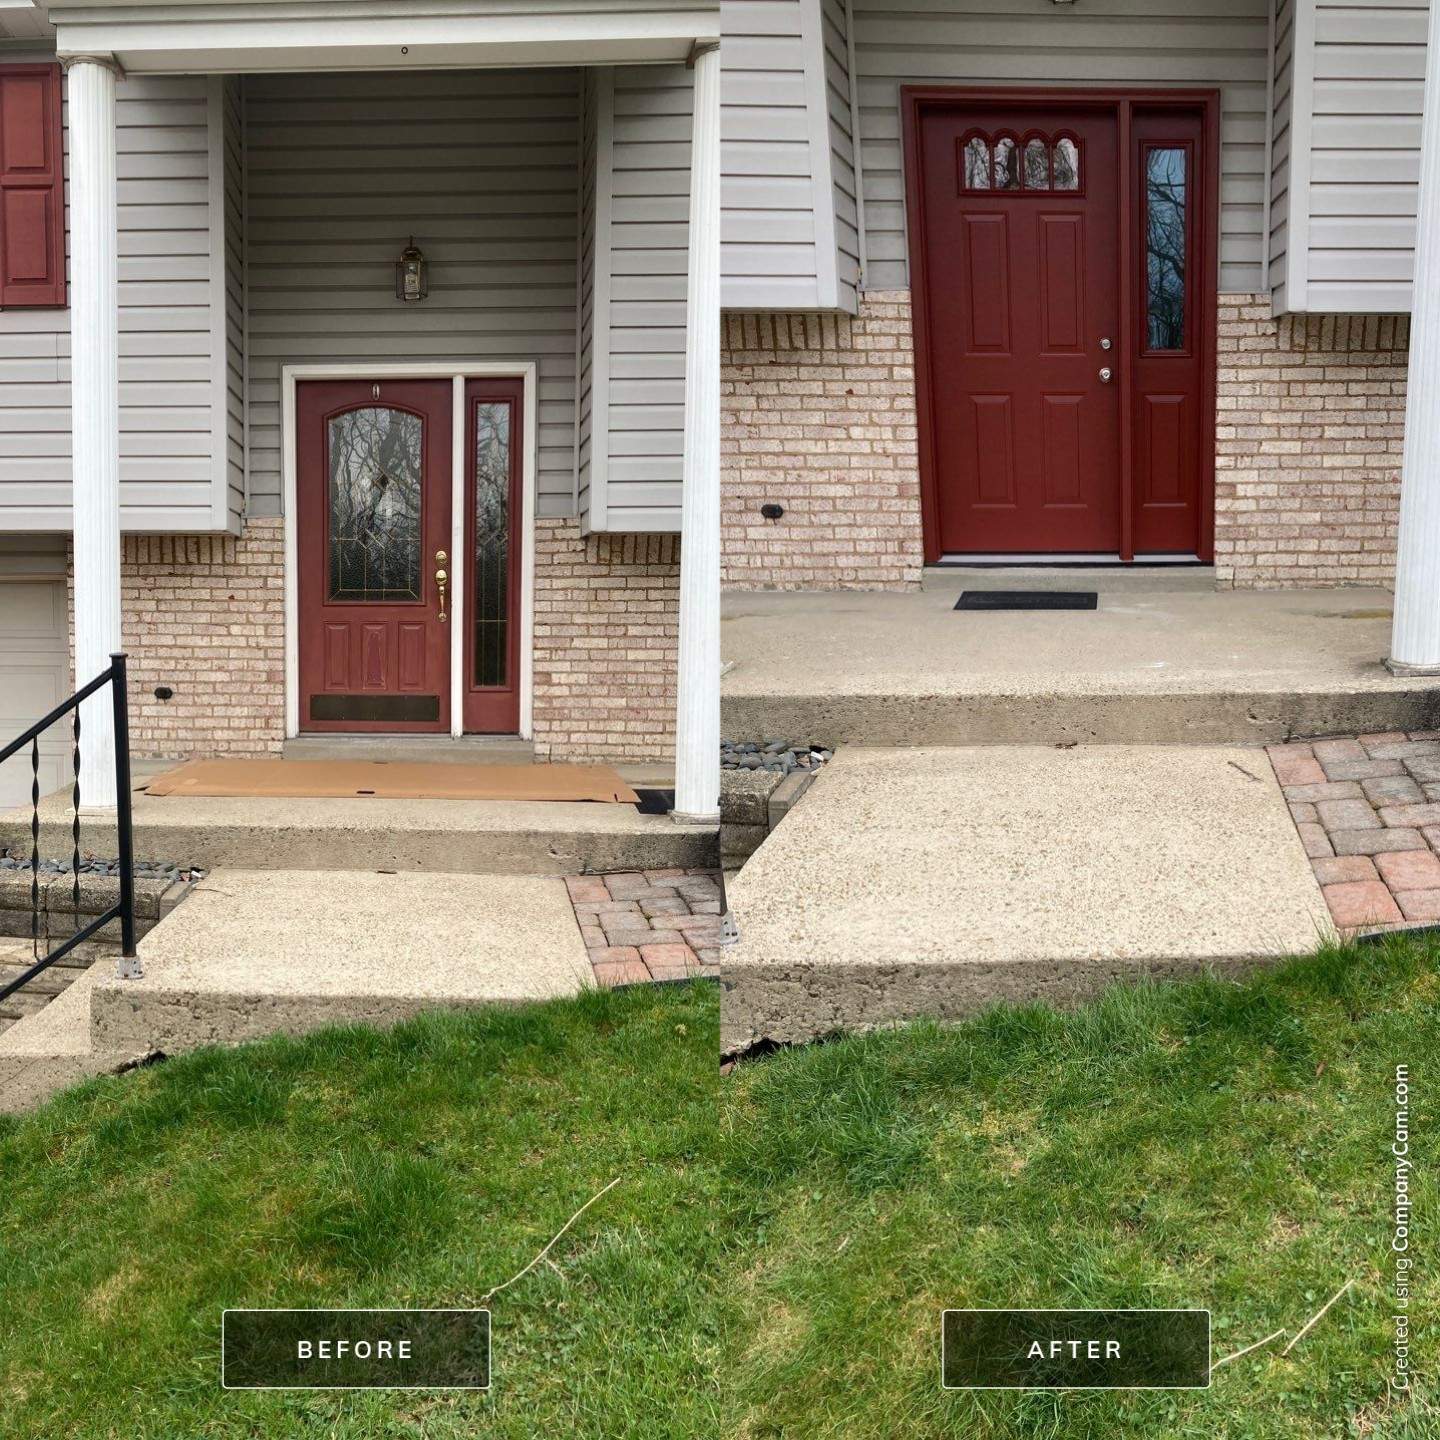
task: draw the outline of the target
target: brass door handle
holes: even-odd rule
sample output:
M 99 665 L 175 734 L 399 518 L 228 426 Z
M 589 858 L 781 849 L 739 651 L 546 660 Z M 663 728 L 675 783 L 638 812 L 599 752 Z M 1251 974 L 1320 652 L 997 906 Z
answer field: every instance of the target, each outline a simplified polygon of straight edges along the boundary
M 435 571 L 435 579 L 438 591 L 439 603 L 438 619 L 441 624 L 445 623 L 447 619 L 446 608 L 446 600 L 448 577 L 446 569 L 440 568 Z

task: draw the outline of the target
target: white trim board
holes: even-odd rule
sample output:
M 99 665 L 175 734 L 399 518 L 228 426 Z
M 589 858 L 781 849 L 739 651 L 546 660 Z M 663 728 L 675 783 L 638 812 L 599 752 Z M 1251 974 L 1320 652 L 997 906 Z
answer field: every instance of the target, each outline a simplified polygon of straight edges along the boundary
M 287 740 L 299 736 L 298 545 L 295 522 L 298 479 L 296 411 L 296 388 L 299 381 L 366 379 L 449 379 L 454 387 L 452 427 L 452 578 L 450 604 L 452 615 L 463 614 L 464 596 L 463 534 L 466 413 L 463 390 L 467 379 L 519 378 L 523 381 L 522 510 L 520 623 L 519 734 L 524 740 L 533 738 L 535 534 L 536 524 L 538 366 L 533 362 L 494 362 L 457 368 L 452 364 L 417 364 L 285 365 L 281 372 L 283 515 L 284 519 L 285 733 Z M 451 624 L 451 735 L 458 738 L 463 732 L 463 625 Z

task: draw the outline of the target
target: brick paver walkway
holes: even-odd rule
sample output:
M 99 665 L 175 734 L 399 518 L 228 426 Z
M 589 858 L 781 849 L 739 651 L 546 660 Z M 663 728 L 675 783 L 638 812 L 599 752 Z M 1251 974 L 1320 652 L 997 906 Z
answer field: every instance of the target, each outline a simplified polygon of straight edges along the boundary
M 1344 932 L 1440 921 L 1440 749 L 1440 730 L 1408 733 L 1390 732 L 1269 747 L 1269 755 L 1337 928 Z
M 666 869 L 571 878 L 566 881 L 598 985 L 611 986 L 703 976 L 719 977 L 720 886 L 714 871 Z

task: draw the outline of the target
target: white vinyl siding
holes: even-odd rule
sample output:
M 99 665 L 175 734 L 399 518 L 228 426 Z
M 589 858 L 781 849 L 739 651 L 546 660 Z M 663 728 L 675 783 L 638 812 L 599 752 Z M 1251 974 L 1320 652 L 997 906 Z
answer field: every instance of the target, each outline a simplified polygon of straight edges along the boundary
M 245 78 L 249 391 L 249 504 L 252 515 L 279 514 L 281 490 L 281 369 L 285 364 L 534 362 L 538 368 L 538 513 L 571 514 L 574 502 L 577 196 L 580 72 L 544 70 L 263 76 Z M 428 257 L 430 294 L 424 303 L 404 304 L 394 294 L 394 262 L 412 235 Z
M 234 527 L 225 481 L 212 462 L 212 432 L 225 396 L 215 383 L 217 353 L 223 348 L 224 315 L 217 312 L 212 277 L 209 111 L 207 81 L 202 77 L 125 79 L 117 86 L 117 131 L 120 329 L 120 460 L 122 524 L 126 531 L 212 532 Z M 0 530 L 68 530 L 71 526 L 70 334 L 68 310 L 13 310 L 0 313 Z
M 902 84 L 1214 88 L 1221 92 L 1221 144 L 1220 289 L 1250 293 L 1260 290 L 1264 202 L 1269 0 L 1152 0 L 1140 7 L 1131 0 L 1089 0 L 1072 8 L 1035 4 L 1019 12 L 1010 0 L 962 0 L 920 8 L 911 0 L 853 0 L 867 234 L 867 288 L 885 290 L 909 285 L 899 89 Z
M 1267 262 L 1268 282 L 1279 306 L 1283 309 L 1289 222 L 1292 150 L 1294 137 L 1293 120 L 1294 79 L 1295 0 L 1276 0 L 1274 14 L 1274 47 L 1272 65 L 1270 195 Z
M 801 310 L 854 308 L 859 259 L 844 0 L 722 0 L 722 150 L 723 196 L 722 236 L 723 304 L 726 308 Z
M 683 66 L 619 68 L 614 74 L 610 225 L 609 457 L 604 528 L 610 531 L 679 531 L 683 466 L 689 211 L 693 73 Z
M 244 368 L 245 322 L 244 227 L 245 196 L 243 96 L 238 78 L 228 76 L 222 84 L 225 224 L 223 258 L 225 309 L 225 395 L 224 460 L 226 472 L 227 504 L 233 516 L 243 517 L 245 501 L 245 379 Z
M 1310 159 L 1303 297 L 1292 297 L 1291 308 L 1319 312 L 1404 312 L 1410 310 L 1428 11 L 1426 0 L 1346 0 L 1299 0 L 1313 10 L 1309 129 Z
M 596 343 L 596 303 L 604 310 L 609 301 L 597 290 L 608 278 L 597 262 L 600 185 L 599 180 L 601 95 L 602 85 L 610 84 L 611 72 L 586 70 L 583 78 L 579 240 L 577 260 L 579 293 L 578 314 L 578 351 L 576 465 L 575 489 L 577 514 L 589 525 L 592 494 L 598 497 L 603 487 L 603 469 L 606 453 L 603 430 L 595 425 L 595 402 L 597 391 L 603 394 L 608 390 L 608 356 Z M 609 124 L 610 103 L 607 98 L 604 109 Z

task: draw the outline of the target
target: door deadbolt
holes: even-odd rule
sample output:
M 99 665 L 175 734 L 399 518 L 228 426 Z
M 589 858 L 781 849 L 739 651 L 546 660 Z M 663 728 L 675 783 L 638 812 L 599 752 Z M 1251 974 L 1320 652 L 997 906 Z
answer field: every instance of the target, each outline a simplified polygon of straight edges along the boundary
M 1102 337 L 1099 343 L 1102 350 L 1109 351 L 1112 347 L 1112 340 L 1108 337 Z

